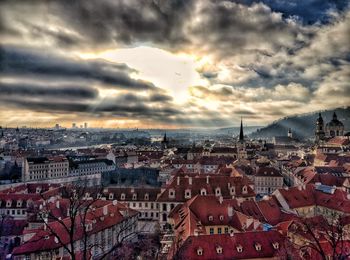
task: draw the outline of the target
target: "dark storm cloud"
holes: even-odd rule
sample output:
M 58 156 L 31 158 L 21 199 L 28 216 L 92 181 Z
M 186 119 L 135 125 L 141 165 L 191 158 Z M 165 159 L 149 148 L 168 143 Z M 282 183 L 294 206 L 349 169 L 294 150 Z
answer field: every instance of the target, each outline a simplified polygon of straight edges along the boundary
M 68 79 L 78 79 L 91 80 L 119 88 L 129 89 L 154 90 L 157 88 L 151 83 L 130 78 L 129 73 L 133 71 L 124 64 L 118 64 L 101 61 L 87 61 L 70 59 L 30 49 L 15 47 L 0 47 L 0 54 L 1 59 L 0 68 L 0 72 L 2 75 L 23 76 L 33 75 L 38 77 L 47 76 Z
M 56 112 L 60 113 L 81 112 L 86 112 L 90 109 L 90 105 L 87 103 L 77 103 L 69 101 L 59 101 L 55 99 L 39 99 L 41 100 L 31 98 L 21 97 L 8 97 L 0 96 L 0 100 L 2 104 L 6 104 L 6 106 L 11 108 L 18 109 L 18 108 L 23 109 L 28 109 L 32 111 L 43 112 Z
M 2 97 L 7 96 L 18 96 L 22 98 L 25 97 L 48 98 L 51 97 L 55 98 L 82 99 L 82 100 L 89 99 L 94 99 L 98 97 L 98 92 L 96 89 L 85 86 L 78 86 L 70 85 L 72 86 L 62 85 L 47 85 L 29 84 L 21 83 L 23 84 L 15 83 L 0 83 L 0 94 Z
M 13 22 L 30 17 L 30 26 L 27 26 L 27 32 L 33 36 L 41 36 L 45 38 L 49 36 L 59 45 L 61 42 L 66 43 L 68 47 L 75 47 L 71 44 L 75 42 L 79 47 L 98 47 L 119 44 L 125 44 L 127 45 L 142 42 L 150 42 L 174 46 L 187 42 L 187 38 L 183 33 L 183 26 L 190 13 L 192 6 L 192 1 L 186 0 L 171 0 L 167 1 L 159 0 L 146 0 L 142 1 L 134 0 L 123 0 L 117 1 L 101 0 L 97 2 L 92 0 L 84 0 L 42 1 L 28 1 L 24 4 L 23 1 L 5 1 L 2 3 L 3 9 L 21 10 L 16 12 L 23 12 L 23 16 L 16 16 L 16 13 L 11 17 L 4 18 L 3 22 L 6 28 L 13 28 Z M 60 28 L 55 32 L 47 30 L 45 22 L 55 19 L 59 23 L 55 24 Z M 68 28 L 77 35 L 69 35 L 64 32 L 63 28 Z M 34 14 L 39 12 L 39 16 Z
M 265 4 L 270 7 L 273 11 L 282 13 L 286 18 L 293 16 L 301 20 L 305 24 L 311 24 L 319 22 L 321 23 L 325 23 L 329 22 L 332 18 L 331 12 L 343 12 L 349 5 L 349 1 L 345 0 L 306 0 L 302 1 L 298 0 L 257 0 L 233 0 L 236 2 L 242 3 L 248 5 L 261 2 Z

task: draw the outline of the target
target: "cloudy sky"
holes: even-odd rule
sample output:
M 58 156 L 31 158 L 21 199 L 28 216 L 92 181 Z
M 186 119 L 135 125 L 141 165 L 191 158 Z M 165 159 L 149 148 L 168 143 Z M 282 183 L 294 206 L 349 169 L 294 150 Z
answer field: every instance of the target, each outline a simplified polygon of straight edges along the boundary
M 73 121 L 79 124 L 86 122 L 95 127 L 223 127 L 237 125 L 241 115 L 248 125 L 262 125 L 288 115 L 350 105 L 350 6 L 348 0 L 230 0 L 74 0 L 30 0 L 24 1 L 2 0 L 0 7 L 0 124 L 10 126 L 24 125 L 37 127 L 52 126 L 57 123 L 70 127 Z

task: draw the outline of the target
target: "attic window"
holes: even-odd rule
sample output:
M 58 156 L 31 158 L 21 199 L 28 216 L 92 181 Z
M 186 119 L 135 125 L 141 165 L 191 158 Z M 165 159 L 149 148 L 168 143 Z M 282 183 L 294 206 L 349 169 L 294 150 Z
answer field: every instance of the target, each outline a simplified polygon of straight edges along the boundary
M 135 200 L 137 199 L 137 194 L 135 193 L 133 193 L 132 199 Z
M 222 254 L 223 249 L 222 248 L 221 246 L 217 246 L 216 248 L 217 254 Z
M 89 223 L 87 225 L 86 223 L 85 229 L 86 227 L 86 231 L 91 231 L 92 229 L 92 225 L 93 224 Z
M 235 248 L 238 250 L 236 251 L 240 253 L 244 250 L 243 249 L 242 245 L 239 245 Z
M 197 251 L 197 255 L 199 256 L 203 255 L 203 249 L 202 248 L 198 248 Z
M 22 205 L 22 201 L 20 200 L 18 201 L 17 202 L 17 207 L 21 207 Z
M 97 195 L 97 199 L 101 199 L 102 195 L 100 193 L 98 194 Z
M 257 243 L 256 242 L 255 247 L 256 251 L 261 251 L 261 244 Z
M 202 188 L 204 189 L 201 189 L 201 193 L 200 191 L 201 195 L 205 195 L 203 196 L 207 195 L 206 189 Z
M 170 189 L 169 192 L 169 198 L 175 198 L 175 190 L 174 189 Z
M 219 216 L 220 221 L 223 221 L 224 220 L 224 216 L 222 215 Z
M 114 198 L 114 194 L 112 193 L 109 194 L 109 199 L 112 200 Z
M 121 196 L 121 200 L 125 200 L 125 193 L 122 193 Z
M 231 195 L 234 195 L 235 193 L 235 187 L 231 187 L 230 190 Z
M 36 188 L 36 193 L 40 193 L 41 192 L 41 188 L 39 187 Z
M 247 192 L 247 186 L 243 186 L 242 191 L 243 194 L 246 194 Z
M 189 189 L 185 190 L 185 198 L 188 199 L 186 198 L 191 198 L 191 191 L 192 190 Z
M 10 201 L 9 199 L 6 203 L 6 207 L 10 207 L 12 203 L 11 199 Z
M 209 221 L 213 221 L 213 216 L 211 215 L 209 215 L 208 219 Z
M 220 196 L 221 195 L 221 191 L 220 187 L 217 187 L 215 190 L 215 192 L 216 196 Z
M 279 243 L 277 242 L 273 242 L 275 243 L 272 243 L 274 249 L 279 249 Z
M 145 197 L 145 200 L 149 200 L 149 194 L 147 192 L 144 197 Z

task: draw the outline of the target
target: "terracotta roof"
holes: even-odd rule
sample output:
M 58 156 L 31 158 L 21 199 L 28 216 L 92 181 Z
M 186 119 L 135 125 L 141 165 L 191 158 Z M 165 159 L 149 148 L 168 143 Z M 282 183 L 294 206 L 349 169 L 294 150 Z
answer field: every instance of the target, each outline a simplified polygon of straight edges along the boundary
M 245 259 L 262 258 L 273 257 L 278 255 L 280 249 L 284 243 L 285 238 L 277 231 L 262 231 L 258 232 L 253 232 L 237 233 L 232 236 L 228 235 L 213 235 L 189 236 L 179 250 L 178 255 L 181 259 L 204 259 L 208 260 L 217 259 Z M 201 250 L 202 255 L 198 255 L 198 250 Z
M 68 233 L 64 230 L 62 224 L 56 221 L 48 224 L 51 227 L 44 230 L 44 229 L 39 230 L 34 236 L 25 243 L 15 248 L 13 252 L 14 255 L 19 255 L 31 253 L 33 252 L 48 251 L 59 248 L 63 245 L 58 241 L 50 230 L 52 229 L 60 238 L 63 242 L 65 244 L 69 243 L 69 237 Z M 92 224 L 92 230 L 88 232 L 91 234 L 96 233 L 100 231 L 118 224 L 119 223 L 124 220 L 124 216 L 122 214 L 120 210 L 126 208 L 123 205 L 110 203 L 107 207 L 108 207 L 108 211 L 106 215 L 104 213 L 104 207 L 98 208 L 92 213 L 88 214 L 86 223 Z M 80 218 L 76 218 L 76 230 L 74 234 L 74 241 L 81 239 L 83 235 L 83 231 Z M 62 219 L 66 226 L 70 227 L 70 218 Z M 138 213 L 133 210 L 128 209 L 130 217 Z M 93 222 L 94 218 L 97 222 Z
M 236 177 L 217 175 L 208 175 L 206 176 L 202 174 L 198 175 L 198 174 L 191 177 L 185 177 L 175 176 L 170 183 L 166 186 L 164 191 L 160 195 L 157 201 L 166 201 L 183 202 L 189 200 L 185 196 L 185 191 L 190 189 L 191 193 L 191 198 L 201 193 L 202 189 L 206 191 L 207 195 L 215 195 L 216 188 L 219 188 L 222 196 L 225 198 L 232 198 L 233 194 L 231 195 L 230 191 L 230 187 L 234 187 L 235 192 L 234 196 L 239 197 L 255 197 L 254 190 L 249 186 L 253 183 L 245 176 L 240 177 Z M 169 191 L 174 189 L 175 193 L 174 197 L 169 196 Z M 246 187 L 247 191 L 246 193 L 243 193 L 243 187 Z

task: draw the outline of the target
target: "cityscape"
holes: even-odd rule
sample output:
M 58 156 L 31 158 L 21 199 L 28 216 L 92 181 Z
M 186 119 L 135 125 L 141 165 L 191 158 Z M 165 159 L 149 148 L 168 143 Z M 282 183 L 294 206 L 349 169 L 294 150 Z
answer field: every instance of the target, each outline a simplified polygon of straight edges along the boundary
M 350 5 L 348 1 L 318 0 L 297 1 L 251 0 L 116 0 L 29 1 L 5 0 L 0 2 L 0 260 L 227 260 L 231 259 L 316 260 L 350 260 Z

